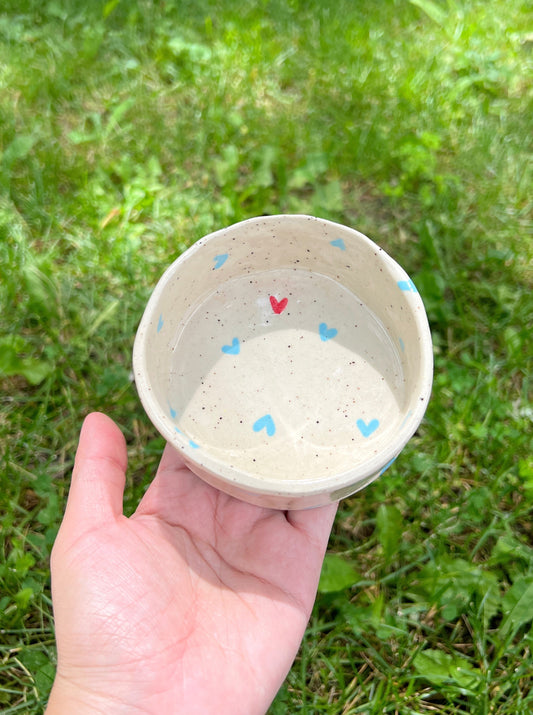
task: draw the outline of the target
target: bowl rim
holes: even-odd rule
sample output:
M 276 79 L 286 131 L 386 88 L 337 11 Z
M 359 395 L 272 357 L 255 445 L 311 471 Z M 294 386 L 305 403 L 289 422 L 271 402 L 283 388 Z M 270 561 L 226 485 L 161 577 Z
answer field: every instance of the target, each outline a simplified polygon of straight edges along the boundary
M 382 449 L 374 456 L 345 471 L 306 479 L 266 479 L 236 468 L 211 456 L 209 452 L 191 447 L 189 438 L 176 431 L 174 423 L 158 401 L 148 379 L 147 344 L 151 326 L 157 321 L 157 307 L 161 297 L 172 278 L 190 258 L 217 237 L 238 227 L 266 222 L 309 220 L 317 221 L 333 229 L 349 232 L 358 240 L 375 249 L 380 257 L 384 258 L 397 268 L 399 277 L 408 277 L 404 269 L 376 243 L 356 229 L 330 220 L 304 214 L 278 214 L 250 218 L 212 232 L 199 239 L 171 263 L 162 274 L 151 294 L 142 316 L 135 336 L 132 359 L 134 379 L 140 400 L 149 419 L 166 441 L 181 453 L 188 466 L 201 477 L 223 490 L 226 484 L 229 492 L 235 489 L 253 494 L 287 498 L 317 497 L 322 494 L 330 494 L 353 486 L 354 493 L 362 482 L 364 487 L 373 475 L 376 479 L 394 461 L 419 427 L 430 399 L 433 377 L 433 347 L 427 315 L 420 296 L 416 292 L 422 309 L 413 308 L 411 312 L 419 339 L 420 369 L 415 387 L 419 397 L 413 409 L 409 412 L 386 448 Z

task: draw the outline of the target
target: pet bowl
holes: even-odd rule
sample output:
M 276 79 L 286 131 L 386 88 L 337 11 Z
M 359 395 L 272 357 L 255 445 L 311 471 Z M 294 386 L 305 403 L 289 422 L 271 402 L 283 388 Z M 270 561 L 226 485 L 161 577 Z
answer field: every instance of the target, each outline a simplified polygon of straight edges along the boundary
M 150 298 L 136 335 L 133 357 L 134 374 L 139 395 L 148 416 L 164 438 L 180 452 L 189 468 L 212 486 L 255 505 L 283 509 L 308 508 L 339 500 L 364 487 L 385 471 L 417 429 L 430 397 L 433 364 L 431 337 L 423 304 L 415 286 L 401 267 L 371 240 L 351 228 L 310 216 L 284 215 L 250 219 L 201 238 L 166 270 Z

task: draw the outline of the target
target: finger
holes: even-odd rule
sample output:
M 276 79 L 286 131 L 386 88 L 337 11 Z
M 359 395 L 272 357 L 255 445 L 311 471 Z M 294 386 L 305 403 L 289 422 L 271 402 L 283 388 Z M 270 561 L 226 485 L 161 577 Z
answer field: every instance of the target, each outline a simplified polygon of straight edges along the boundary
M 178 450 L 173 447 L 170 443 L 166 443 L 160 462 L 158 472 L 170 472 L 177 471 L 186 466 L 182 456 Z
M 127 451 L 124 437 L 116 424 L 106 415 L 99 413 L 92 413 L 85 420 L 82 427 L 75 461 L 65 515 L 65 520 L 80 524 L 90 524 L 95 526 L 123 514 L 123 496 L 127 463 Z
M 292 526 L 301 531 L 306 533 L 309 539 L 316 547 L 319 550 L 325 551 L 338 506 L 337 502 L 324 506 L 306 510 L 296 510 L 287 512 L 287 519 Z
M 180 453 L 168 443 L 164 450 L 156 476 L 148 488 L 135 513 L 137 515 L 156 514 L 171 522 L 183 515 L 185 499 L 196 499 L 197 503 L 203 500 L 199 493 L 211 489 L 207 484 L 199 479 L 186 465 Z

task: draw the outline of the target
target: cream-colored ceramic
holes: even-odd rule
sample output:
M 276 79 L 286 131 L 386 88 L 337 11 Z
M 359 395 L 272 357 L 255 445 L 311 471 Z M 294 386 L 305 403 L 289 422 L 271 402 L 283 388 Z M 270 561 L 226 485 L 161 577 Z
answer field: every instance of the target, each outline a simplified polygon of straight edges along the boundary
M 351 228 L 310 216 L 284 215 L 250 219 L 203 237 L 168 267 L 152 294 L 136 335 L 133 358 L 135 381 L 146 412 L 160 433 L 178 450 L 195 473 L 218 489 L 255 504 L 282 509 L 308 508 L 344 498 L 373 481 L 390 465 L 420 424 L 430 396 L 433 363 L 431 338 L 423 303 L 412 281 L 400 266 L 372 241 Z

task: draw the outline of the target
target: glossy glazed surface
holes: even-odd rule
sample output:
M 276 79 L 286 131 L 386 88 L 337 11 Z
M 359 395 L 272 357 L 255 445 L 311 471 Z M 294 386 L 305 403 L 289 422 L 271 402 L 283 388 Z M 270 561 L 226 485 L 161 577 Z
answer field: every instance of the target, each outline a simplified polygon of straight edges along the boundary
M 245 221 L 201 239 L 167 270 L 152 295 L 140 325 L 134 349 L 134 372 L 140 396 L 151 419 L 168 441 L 182 451 L 192 470 L 215 486 L 249 501 L 285 509 L 312 506 L 353 493 L 384 471 L 417 428 L 429 399 L 432 373 L 431 340 L 422 302 L 413 282 L 385 252 L 362 234 L 343 226 L 308 216 L 275 216 Z

